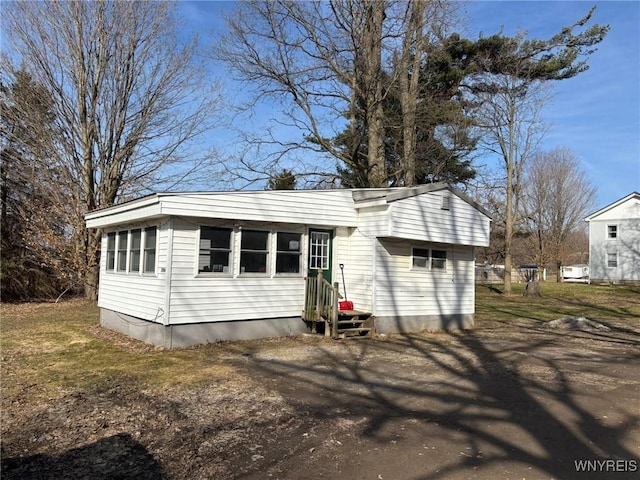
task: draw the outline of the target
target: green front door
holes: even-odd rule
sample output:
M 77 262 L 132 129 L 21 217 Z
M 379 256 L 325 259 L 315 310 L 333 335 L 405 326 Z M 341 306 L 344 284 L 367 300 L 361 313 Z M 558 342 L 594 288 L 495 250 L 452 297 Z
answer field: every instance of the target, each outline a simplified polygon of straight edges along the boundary
M 319 269 L 322 269 L 324 279 L 330 283 L 332 282 L 332 272 L 331 268 L 332 262 L 332 242 L 333 232 L 329 230 L 325 230 L 309 229 L 308 269 L 310 277 L 316 276 Z

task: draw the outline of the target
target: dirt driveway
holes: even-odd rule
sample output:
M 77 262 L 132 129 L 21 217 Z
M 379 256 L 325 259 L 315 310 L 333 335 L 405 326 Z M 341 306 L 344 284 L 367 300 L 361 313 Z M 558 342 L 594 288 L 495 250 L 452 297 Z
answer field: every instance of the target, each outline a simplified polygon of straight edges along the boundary
M 638 478 L 640 465 L 640 323 L 608 324 L 612 330 L 588 332 L 546 329 L 527 320 L 509 323 L 487 322 L 467 333 L 397 336 L 340 342 L 309 336 L 278 341 L 278 348 L 258 347 L 250 343 L 216 358 L 230 368 L 228 377 L 199 388 L 148 389 L 123 378 L 88 391 L 65 391 L 45 404 L 29 405 L 14 399 L 9 412 L 3 413 L 3 478 L 332 479 L 503 479 Z

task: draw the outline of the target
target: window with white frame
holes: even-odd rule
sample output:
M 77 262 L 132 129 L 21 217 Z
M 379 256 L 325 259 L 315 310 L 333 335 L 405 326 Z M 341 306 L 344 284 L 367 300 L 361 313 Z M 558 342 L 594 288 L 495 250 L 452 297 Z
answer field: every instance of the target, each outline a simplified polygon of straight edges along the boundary
M 446 250 L 432 249 L 412 248 L 412 266 L 415 268 L 422 268 L 430 270 L 446 270 L 447 254 Z
M 107 233 L 106 258 L 106 271 L 111 272 L 116 271 L 120 273 L 125 273 L 140 274 L 142 268 L 142 273 L 155 273 L 157 227 L 152 227 L 140 228 Z
M 136 273 L 140 273 L 141 253 L 141 247 L 142 229 L 131 230 L 130 238 L 131 244 L 129 259 L 129 272 Z
M 443 250 L 439 250 L 431 249 L 431 270 L 446 270 L 447 251 Z
M 116 232 L 112 232 L 107 234 L 107 239 L 106 262 L 106 271 L 114 271 L 115 269 L 116 240 Z
M 143 273 L 155 273 L 156 261 L 157 227 L 148 227 L 143 230 L 144 240 L 143 269 Z
M 610 239 L 616 239 L 618 235 L 618 226 L 616 225 L 607 225 L 607 238 Z
M 118 272 L 126 272 L 127 266 L 127 261 L 128 239 L 129 232 L 127 230 L 118 232 L 117 237 L 117 257 L 116 268 Z
M 608 252 L 607 255 L 607 267 L 610 268 L 617 268 L 618 264 L 618 256 L 617 252 Z
M 276 232 L 276 273 L 300 273 L 301 267 L 301 233 Z
M 318 232 L 314 231 L 310 233 L 310 241 L 309 245 L 310 249 L 309 256 L 309 267 L 312 269 L 317 269 L 328 270 L 329 266 L 331 233 L 327 232 Z
M 428 249 L 413 248 L 413 261 L 412 263 L 414 267 L 423 268 L 429 268 L 429 259 L 430 257 Z
M 267 273 L 269 248 L 269 232 L 265 231 L 249 230 L 242 230 L 241 235 L 240 270 L 240 274 L 251 273 Z
M 200 231 L 199 256 L 198 265 L 198 273 L 230 273 L 231 243 L 232 229 L 206 226 L 201 226 Z

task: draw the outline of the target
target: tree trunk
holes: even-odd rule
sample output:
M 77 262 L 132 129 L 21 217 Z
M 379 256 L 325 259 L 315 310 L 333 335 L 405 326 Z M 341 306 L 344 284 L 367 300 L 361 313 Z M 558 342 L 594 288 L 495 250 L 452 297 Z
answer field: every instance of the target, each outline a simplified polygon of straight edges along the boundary
M 367 125 L 369 130 L 368 145 L 369 175 L 369 182 L 371 187 L 387 187 L 387 178 L 384 143 L 384 119 L 382 77 L 382 27 L 385 15 L 384 8 L 384 2 L 377 0 L 367 3 L 366 26 L 363 33 L 364 37 L 363 45 L 365 50 L 363 53 L 364 69 L 362 89 L 363 89 Z
M 419 73 L 423 50 L 423 17 L 426 4 L 421 0 L 414 0 L 411 6 L 410 19 L 404 36 L 399 76 L 400 96 L 402 114 L 403 146 L 404 186 L 413 186 L 416 182 L 416 146 L 417 142 L 416 131 L 416 125 L 419 78 Z
M 84 294 L 86 299 L 94 301 L 98 300 L 98 292 L 100 265 L 101 243 L 100 239 L 101 235 L 100 230 L 91 229 L 87 229 L 84 245 L 86 250 L 84 253 L 86 260 L 86 270 L 84 278 Z
M 532 296 L 541 297 L 540 284 L 541 283 L 537 280 L 533 280 L 529 282 L 528 282 L 526 286 L 525 290 L 523 294 L 525 296 Z

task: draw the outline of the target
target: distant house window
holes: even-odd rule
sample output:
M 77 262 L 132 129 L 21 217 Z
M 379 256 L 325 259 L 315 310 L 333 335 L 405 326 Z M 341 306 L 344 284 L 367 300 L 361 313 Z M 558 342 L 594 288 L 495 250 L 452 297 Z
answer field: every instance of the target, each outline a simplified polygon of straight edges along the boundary
M 156 257 L 157 227 L 149 227 L 144 229 L 144 247 L 143 270 L 144 273 L 155 273 Z
M 277 232 L 276 247 L 276 273 L 300 273 L 301 253 L 301 234 L 297 233 Z
M 431 250 L 431 270 L 446 270 L 446 260 L 447 256 L 445 250 Z
M 119 231 L 117 237 L 117 271 L 125 272 L 127 267 L 128 233 L 130 232 L 126 231 Z
M 444 196 L 442 197 L 441 198 L 441 209 L 444 210 L 450 210 L 450 197 L 448 196 Z
M 243 230 L 241 236 L 240 273 L 267 273 L 268 245 L 269 232 L 263 231 Z
M 416 268 L 423 268 L 431 270 L 446 270 L 446 264 L 447 254 L 446 250 L 428 249 L 413 248 L 412 257 L 412 265 Z
M 618 257 L 617 253 L 607 253 L 607 267 L 612 268 L 617 268 L 618 264 Z
M 618 234 L 617 225 L 608 225 L 607 228 L 607 237 L 610 239 L 616 239 Z
M 205 273 L 209 272 L 220 273 L 226 273 L 230 272 L 231 235 L 232 230 L 228 228 L 222 228 L 202 226 L 200 232 L 199 260 L 198 267 L 198 273 Z
M 116 240 L 116 233 L 112 232 L 107 234 L 107 240 L 106 263 L 106 271 L 114 271 L 115 269 Z
M 140 271 L 141 249 L 141 239 L 142 233 L 141 229 L 136 229 L 131 231 L 131 244 L 129 260 L 129 271 L 139 273 Z

